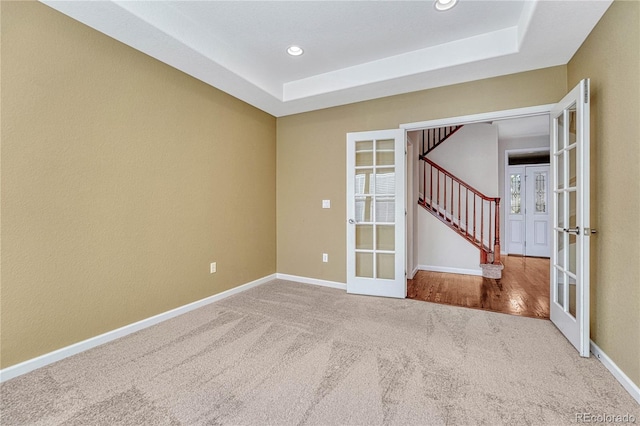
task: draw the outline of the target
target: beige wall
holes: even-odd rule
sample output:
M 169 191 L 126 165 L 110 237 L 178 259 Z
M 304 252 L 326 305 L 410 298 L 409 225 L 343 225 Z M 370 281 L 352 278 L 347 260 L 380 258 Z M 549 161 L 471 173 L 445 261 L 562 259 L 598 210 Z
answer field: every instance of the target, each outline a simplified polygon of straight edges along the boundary
M 1 148 L 2 210 L 1 366 L 6 367 L 276 272 L 275 207 L 275 118 L 89 28 L 41 4 L 2 1 L 2 13 L 2 144 Z M 218 273 L 209 275 L 209 262 L 217 261 Z
M 339 282 L 346 282 L 346 240 L 346 147 L 346 132 L 395 128 L 404 123 L 552 103 L 561 99 L 566 92 L 566 66 L 556 67 L 428 90 L 279 118 L 277 122 L 277 176 L 278 272 Z M 322 210 L 321 199 L 332 199 L 331 210 Z M 322 263 L 322 252 L 329 253 L 329 263 Z
M 640 151 L 640 1 L 615 1 L 568 65 L 568 83 L 571 88 L 582 78 L 591 78 L 591 98 L 592 188 L 594 199 L 592 206 L 592 224 L 599 232 L 592 240 L 591 309 L 591 337 L 636 384 L 640 385 Z

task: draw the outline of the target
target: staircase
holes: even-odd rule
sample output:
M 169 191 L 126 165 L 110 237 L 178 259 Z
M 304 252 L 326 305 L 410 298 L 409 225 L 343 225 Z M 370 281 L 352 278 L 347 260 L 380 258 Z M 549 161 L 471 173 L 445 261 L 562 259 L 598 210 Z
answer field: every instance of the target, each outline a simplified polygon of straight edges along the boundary
M 432 161 L 426 156 L 463 126 L 451 126 L 437 129 L 428 129 L 423 132 L 422 148 L 420 158 L 420 170 L 422 174 L 422 179 L 419 186 L 420 190 L 419 204 L 442 222 L 467 241 L 479 249 L 483 277 L 492 278 L 501 278 L 502 264 L 500 260 L 500 235 L 499 228 L 500 216 L 499 212 L 500 198 L 487 196 Z

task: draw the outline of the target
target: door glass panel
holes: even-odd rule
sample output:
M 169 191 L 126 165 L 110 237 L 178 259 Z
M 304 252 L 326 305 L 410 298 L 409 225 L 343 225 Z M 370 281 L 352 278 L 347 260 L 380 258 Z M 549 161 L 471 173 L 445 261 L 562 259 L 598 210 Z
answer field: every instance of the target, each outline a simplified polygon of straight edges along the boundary
M 371 194 L 371 183 L 373 175 L 373 169 L 361 169 L 356 171 L 354 182 L 354 190 L 356 195 L 367 194 Z
M 558 151 L 562 150 L 565 146 L 564 142 L 564 136 L 565 132 L 564 125 L 564 114 L 562 114 L 558 116 L 557 120 L 558 144 Z
M 377 225 L 376 228 L 376 250 L 387 250 L 391 251 L 395 250 L 395 226 L 391 225 Z
M 566 267 L 566 269 L 576 275 L 577 255 L 577 244 L 576 246 L 577 236 L 571 232 L 568 236 L 568 264 Z
M 568 275 L 567 276 L 569 284 L 568 293 L 568 311 L 575 319 L 576 315 L 576 307 L 577 289 L 576 282 L 575 278 Z
M 373 278 L 373 254 L 369 253 L 355 252 L 355 275 L 358 277 Z
M 576 142 L 577 137 L 576 132 L 577 115 L 576 107 L 575 103 L 569 107 L 568 111 L 569 129 L 568 136 L 569 140 L 568 141 L 567 146 L 572 144 Z
M 390 168 L 386 168 L 382 169 L 378 169 L 375 176 L 375 193 L 380 194 L 393 195 L 395 192 L 395 174 L 394 169 Z
M 356 141 L 356 153 L 355 166 L 373 166 L 373 141 Z
M 568 191 L 568 222 L 570 228 L 575 228 L 577 225 L 577 195 L 576 191 Z
M 376 143 L 376 165 L 394 165 L 394 140 L 377 140 Z
M 565 264 L 565 253 L 564 249 L 566 245 L 565 242 L 565 237 L 566 233 L 562 231 L 557 231 L 558 244 L 557 265 L 560 267 L 564 268 Z
M 394 197 L 377 197 L 375 202 L 376 204 L 376 222 L 393 223 L 395 222 L 395 201 Z
M 565 173 L 564 156 L 564 152 L 562 152 L 557 155 L 557 180 L 556 184 L 558 189 L 564 189 L 565 185 Z
M 560 270 L 556 269 L 557 288 L 557 292 L 556 297 L 555 299 L 558 304 L 564 308 L 564 280 L 565 274 Z
M 577 150 L 574 146 L 574 148 L 570 149 L 567 154 L 569 158 L 568 171 L 568 187 L 576 187 L 577 183 L 577 179 L 576 176 L 577 172 L 576 161 Z
M 356 249 L 369 249 L 369 250 L 373 249 L 373 225 L 361 225 L 357 224 L 356 227 Z
M 535 213 L 547 213 L 547 172 L 534 172 L 535 194 Z
M 355 198 L 355 218 L 354 218 L 356 222 L 372 222 L 372 198 L 370 197 L 360 196 Z
M 510 174 L 510 181 L 511 203 L 510 210 L 511 214 L 521 214 L 521 174 L 517 173 L 518 174 Z
M 560 228 L 564 228 L 565 224 L 565 219 L 564 215 L 565 207 L 564 203 L 565 197 L 565 193 L 561 192 L 560 192 L 556 194 L 557 200 L 557 213 L 558 227 Z
M 377 277 L 383 279 L 394 279 L 395 275 L 395 254 L 380 253 L 376 253 L 377 267 Z

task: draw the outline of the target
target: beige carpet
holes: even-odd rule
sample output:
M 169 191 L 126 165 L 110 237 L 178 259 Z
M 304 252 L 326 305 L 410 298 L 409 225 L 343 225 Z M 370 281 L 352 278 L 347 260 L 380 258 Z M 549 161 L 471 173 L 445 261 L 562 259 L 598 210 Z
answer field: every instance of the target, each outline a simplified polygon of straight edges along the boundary
M 344 291 L 282 281 L 275 281 L 6 382 L 1 387 L 1 425 L 47 424 L 82 425 L 148 424 L 159 425 L 243 424 L 268 425 L 394 424 L 403 425 L 539 424 L 550 425 L 575 423 L 576 413 L 609 414 L 633 414 L 640 423 L 640 407 L 594 357 L 582 360 L 550 322 L 424 302 L 347 295 Z

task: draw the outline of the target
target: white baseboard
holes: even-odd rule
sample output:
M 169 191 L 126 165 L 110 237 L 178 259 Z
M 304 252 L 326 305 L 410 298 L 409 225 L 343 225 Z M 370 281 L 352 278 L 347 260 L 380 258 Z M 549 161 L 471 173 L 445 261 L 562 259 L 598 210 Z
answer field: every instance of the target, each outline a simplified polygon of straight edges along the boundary
M 590 341 L 590 349 L 594 356 L 601 361 L 601 362 L 639 404 L 640 404 L 640 389 L 606 354 L 592 341 Z
M 420 270 L 419 267 L 420 266 L 416 266 L 411 272 L 409 277 L 407 278 L 412 279 L 413 279 L 418 271 Z
M 482 276 L 482 271 L 479 267 L 476 271 L 476 269 L 468 269 L 448 267 L 437 266 L 429 265 L 418 265 L 416 269 L 419 270 L 449 273 L 460 274 L 478 276 Z
M 345 290 L 346 292 L 346 284 L 337 282 L 318 279 L 305 277 L 286 274 L 277 273 L 276 276 L 279 279 L 298 282 L 302 283 L 315 285 L 333 288 Z
M 256 280 L 233 288 L 214 295 L 179 307 L 119 328 L 74 344 L 65 347 L 9 367 L 0 370 L 0 383 L 53 363 L 68 357 L 125 336 L 196 309 L 265 283 L 276 278 L 276 274 L 270 275 Z

